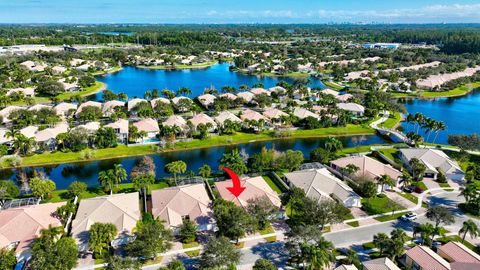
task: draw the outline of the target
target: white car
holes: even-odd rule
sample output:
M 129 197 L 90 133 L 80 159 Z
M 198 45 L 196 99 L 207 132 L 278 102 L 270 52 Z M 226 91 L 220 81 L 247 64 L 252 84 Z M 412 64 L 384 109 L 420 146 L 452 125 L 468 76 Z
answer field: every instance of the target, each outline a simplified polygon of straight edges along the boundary
M 409 213 L 408 213 L 402 216 L 401 219 L 401 220 L 406 221 L 412 221 L 416 219 L 417 218 L 417 214 L 412 212 L 411 212 Z

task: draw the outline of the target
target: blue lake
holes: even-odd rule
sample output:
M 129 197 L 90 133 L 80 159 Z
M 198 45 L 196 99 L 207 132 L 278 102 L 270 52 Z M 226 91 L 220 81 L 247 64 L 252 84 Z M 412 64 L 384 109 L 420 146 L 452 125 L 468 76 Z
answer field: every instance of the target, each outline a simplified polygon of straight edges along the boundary
M 272 87 L 282 80 L 293 83 L 295 78 L 288 77 L 282 78 L 278 77 L 260 76 L 253 76 L 229 71 L 229 63 L 226 62 L 214 65 L 205 69 L 179 70 L 161 70 L 143 69 L 132 67 L 126 67 L 120 72 L 109 74 L 104 77 L 99 77 L 98 80 L 107 84 L 109 89 L 117 93 L 122 92 L 126 93 L 129 98 L 138 97 L 143 97 L 143 93 L 147 90 L 157 89 L 161 90 L 166 88 L 175 91 L 182 87 L 189 87 L 192 91 L 191 97 L 201 95 L 206 88 L 215 87 L 218 91 L 224 86 L 232 86 L 237 88 L 241 85 L 251 86 L 256 83 L 263 83 L 266 88 Z M 316 86 L 324 88 L 325 86 L 320 80 L 313 78 L 309 78 L 312 82 L 311 86 Z M 99 93 L 96 98 L 101 100 L 101 94 Z
M 465 96 L 448 98 L 428 99 L 418 99 L 408 100 L 404 103 L 408 111 L 413 114 L 419 112 L 431 118 L 445 122 L 447 129 L 439 133 L 436 142 L 446 144 L 449 134 L 465 134 L 480 133 L 480 92 L 477 88 L 477 90 Z M 407 131 L 412 131 L 414 126 L 403 122 L 402 127 Z M 431 134 L 428 142 L 432 142 L 436 134 Z M 421 132 L 425 136 L 425 132 Z
M 258 152 L 264 147 L 281 151 L 285 151 L 289 149 L 298 150 L 302 151 L 307 159 L 310 151 L 318 147 L 323 146 L 325 139 L 292 139 L 247 143 L 249 144 L 243 144 L 182 151 L 169 152 L 151 155 L 155 162 L 157 179 L 167 175 L 164 170 L 165 164 L 178 160 L 184 160 L 187 164 L 187 170 L 192 170 L 196 172 L 201 165 L 208 164 L 215 172 L 218 168 L 218 161 L 222 156 L 224 152 L 236 148 L 250 156 Z M 34 169 L 45 172 L 50 178 L 55 181 L 58 189 L 66 189 L 71 182 L 76 181 L 86 182 L 90 186 L 98 186 L 98 172 L 104 170 L 113 168 L 114 164 L 121 163 L 126 169 L 129 174 L 137 159 L 142 157 L 129 157 L 125 158 L 96 161 L 45 166 L 33 168 L 18 169 L 30 172 Z M 385 143 L 383 139 L 375 135 L 365 136 L 339 137 L 345 147 Z M 16 170 L 4 170 L 0 172 L 0 179 L 15 179 Z

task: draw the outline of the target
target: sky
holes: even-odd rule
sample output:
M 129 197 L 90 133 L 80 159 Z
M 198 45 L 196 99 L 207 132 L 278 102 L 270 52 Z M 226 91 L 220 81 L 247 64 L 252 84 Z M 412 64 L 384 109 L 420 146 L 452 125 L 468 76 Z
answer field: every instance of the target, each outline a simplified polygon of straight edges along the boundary
M 352 23 L 467 23 L 480 23 L 480 0 L 474 0 L 359 0 L 0 0 L 0 23 L 147 23 L 343 23 L 347 22 Z

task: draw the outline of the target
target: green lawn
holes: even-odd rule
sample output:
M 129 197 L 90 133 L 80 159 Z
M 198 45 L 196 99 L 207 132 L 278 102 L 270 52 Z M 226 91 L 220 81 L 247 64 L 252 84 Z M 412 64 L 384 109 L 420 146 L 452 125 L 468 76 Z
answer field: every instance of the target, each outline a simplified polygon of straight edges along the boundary
M 379 149 L 378 151 L 384 155 L 386 157 L 392 161 L 398 163 L 397 161 L 398 159 L 396 156 L 396 155 L 399 151 L 398 149 L 394 148 L 387 148 L 383 149 Z
M 406 213 L 396 213 L 393 215 L 384 216 L 380 217 L 377 217 L 374 219 L 380 222 L 384 222 L 392 220 L 395 220 L 404 215 Z
M 101 149 L 94 150 L 94 157 L 90 160 L 98 160 L 132 156 L 138 156 L 142 155 L 155 154 L 159 152 L 165 152 L 201 148 L 205 148 L 226 145 L 232 145 L 257 141 L 264 141 L 280 139 L 295 138 L 309 138 L 335 136 L 357 135 L 368 134 L 373 134 L 373 129 L 357 125 L 349 125 L 346 127 L 332 128 L 323 128 L 311 130 L 299 130 L 293 131 L 289 137 L 283 138 L 274 137 L 273 131 L 266 131 L 258 134 L 254 133 L 245 133 L 239 132 L 234 135 L 222 136 L 212 136 L 203 140 L 196 139 L 186 142 L 179 142 L 169 149 L 163 149 L 158 151 L 151 145 L 130 146 L 120 145 L 115 148 Z M 45 153 L 24 157 L 21 166 L 26 166 L 56 164 L 71 162 L 79 162 L 84 161 L 81 156 L 81 152 L 73 152 L 65 153 L 58 151 L 53 153 Z M 11 164 L 1 164 L 2 167 L 9 167 Z
M 428 187 L 423 183 L 425 182 L 419 181 L 418 182 L 414 182 L 413 181 L 412 186 L 421 188 L 423 191 L 428 190 Z
M 265 72 L 258 74 L 262 76 L 280 77 L 307 77 L 311 76 L 307 73 L 293 72 L 291 72 L 283 74 L 279 74 L 270 72 Z
M 190 257 L 196 257 L 200 255 L 200 250 L 193 250 L 195 251 L 191 251 L 185 252 L 186 255 Z M 193 243 L 182 244 L 184 249 L 196 247 L 200 246 L 199 245 L 199 243 L 197 242 L 191 242 Z
M 354 221 L 346 223 L 348 225 L 354 227 L 359 227 L 359 222 L 357 221 Z
M 210 61 L 210 62 L 195 64 L 188 65 L 186 64 L 176 64 L 173 66 L 162 65 L 160 66 L 145 66 L 141 65 L 137 66 L 138 68 L 151 69 L 163 70 L 168 69 L 198 69 L 205 68 L 209 67 L 218 63 L 217 61 Z
M 405 208 L 389 199 L 387 196 L 375 196 L 377 197 L 369 198 L 363 198 L 362 201 L 362 209 L 370 215 L 380 214 L 385 213 L 392 212 L 393 208 L 394 205 L 397 211 L 405 209 Z
M 400 113 L 398 112 L 394 112 L 393 115 L 395 117 L 390 117 L 383 123 L 380 125 L 383 127 L 391 129 L 395 127 L 399 122 L 400 124 L 401 118 L 402 118 Z
M 451 97 L 464 95 L 468 93 L 472 89 L 474 89 L 480 87 L 480 82 L 475 82 L 469 84 L 460 86 L 454 89 L 447 91 L 443 91 L 439 92 L 435 91 L 425 91 L 421 93 L 421 97 L 431 98 L 442 97 Z
M 418 197 L 417 197 L 414 195 L 410 193 L 398 192 L 397 193 L 397 194 L 405 198 L 415 204 L 419 203 L 418 202 Z
M 274 191 L 279 194 L 283 193 L 282 192 L 282 191 L 278 185 L 268 176 L 264 175 L 265 176 L 262 176 L 265 181 L 270 187 Z
M 323 83 L 330 88 L 337 90 L 342 90 L 344 87 L 333 82 L 328 81 L 324 81 Z

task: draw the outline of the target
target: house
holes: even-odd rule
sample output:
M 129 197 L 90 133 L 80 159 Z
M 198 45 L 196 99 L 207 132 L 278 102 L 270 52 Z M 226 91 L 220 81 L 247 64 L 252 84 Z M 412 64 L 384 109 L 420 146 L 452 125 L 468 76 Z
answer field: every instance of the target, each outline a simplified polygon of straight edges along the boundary
M 286 93 L 286 89 L 280 86 L 277 86 L 269 88 L 269 91 L 272 92 L 277 93 L 275 94 L 281 95 Z
M 438 248 L 437 253 L 439 255 L 446 260 L 451 263 L 457 262 L 458 263 L 464 263 L 475 264 L 476 268 L 480 269 L 480 255 L 479 255 L 461 243 L 456 241 L 452 241 L 445 244 Z
M 280 199 L 278 195 L 265 181 L 261 176 L 250 178 L 245 178 L 241 179 L 241 186 L 246 188 L 238 197 L 236 197 L 226 189 L 232 186 L 232 181 L 230 180 L 215 183 L 215 187 L 219 193 L 221 198 L 228 201 L 232 201 L 234 203 L 238 206 L 246 207 L 248 205 L 248 201 L 254 199 L 262 197 L 267 197 L 271 201 L 274 206 L 280 207 L 281 203 Z
M 42 109 L 52 109 L 52 106 L 41 104 L 37 104 L 35 105 L 34 105 L 28 108 L 29 111 L 38 111 Z
M 365 155 L 355 155 L 357 156 L 352 156 L 341 158 L 331 161 L 331 167 L 337 171 L 342 172 L 342 169 L 346 167 L 350 164 L 354 165 L 358 167 L 358 171 L 354 173 L 354 176 L 359 177 L 364 177 L 368 178 L 372 180 L 376 180 L 383 175 L 388 175 L 396 183 L 394 187 L 399 187 L 402 173 L 390 165 L 385 164 L 380 162 Z M 383 188 L 379 187 L 379 191 Z M 386 187 L 387 189 L 392 187 Z
M 147 100 L 138 98 L 134 98 L 134 99 L 129 100 L 127 104 L 127 108 L 129 112 L 130 111 L 135 108 L 138 104 L 145 102 L 145 103 L 149 104 Z
M 326 89 L 325 89 L 321 91 L 320 92 L 320 93 L 328 95 L 331 95 L 335 96 L 335 97 L 340 95 L 339 92 L 328 88 Z
M 349 208 L 354 207 L 361 207 L 361 197 L 357 194 L 346 184 L 329 172 L 327 168 L 320 168 L 322 169 L 317 169 L 298 171 L 284 174 L 288 184 L 292 187 L 298 187 L 304 190 L 307 196 L 315 200 L 328 199 L 334 199 L 343 204 L 344 206 Z
M 85 62 L 85 60 L 76 58 L 74 58 L 69 62 L 71 66 L 75 67 L 80 65 Z
M 297 106 L 294 110 L 293 115 L 298 118 L 300 119 L 304 119 L 308 117 L 313 117 L 317 119 L 320 119 L 320 116 L 304 108 L 298 107 Z
M 34 97 L 35 95 L 35 89 L 31 87 L 27 87 L 25 88 L 14 88 L 10 89 L 7 91 L 6 96 L 10 96 L 14 93 L 21 93 L 26 97 Z
M 392 261 L 387 257 L 383 257 L 385 258 L 379 258 L 367 261 L 362 262 L 363 270 L 400 270 L 400 268 Z
M 103 104 L 102 113 L 104 116 L 109 117 L 115 112 L 115 108 L 118 107 L 123 107 L 125 106 L 125 102 L 120 101 L 116 100 L 112 100 L 108 101 Z
M 25 61 L 19 64 L 25 67 L 28 70 L 32 72 L 43 72 L 47 66 L 42 64 L 37 63 L 29 60 L 30 61 Z
M 445 260 L 429 248 L 424 246 L 416 246 L 406 252 L 405 257 L 405 264 L 408 269 L 417 270 L 450 270 L 450 264 Z
M 58 134 L 64 133 L 68 132 L 69 128 L 68 124 L 66 123 L 61 123 L 57 125 L 57 126 L 39 131 L 35 134 L 35 141 L 36 141 L 39 148 L 39 149 L 48 150 L 54 150 L 56 147 L 56 138 Z
M 220 94 L 219 97 L 226 98 L 230 100 L 232 100 L 232 101 L 237 99 L 237 96 L 231 93 L 223 93 L 225 94 Z
M 36 126 L 27 126 L 27 127 L 20 129 L 20 133 L 26 137 L 27 138 L 31 138 L 35 137 L 36 132 L 38 131 L 38 127 Z
M 138 192 L 131 193 L 117 194 L 85 199 L 82 199 L 79 204 L 76 216 L 72 224 L 71 233 L 72 237 L 76 240 L 79 247 L 79 251 L 88 251 L 89 228 L 95 223 L 113 223 L 118 230 L 120 239 L 128 237 L 136 226 L 137 222 L 141 220 L 140 201 Z
M 0 248 L 14 249 L 19 260 L 30 258 L 30 249 L 31 245 L 36 238 L 39 237 L 42 229 L 48 229 L 49 226 L 56 227 L 61 227 L 62 225 L 61 221 L 54 216 L 55 211 L 66 203 L 64 201 L 59 203 L 48 203 L 35 205 L 31 205 L 5 209 L 0 211 Z
M 156 137 L 160 130 L 159 127 L 157 120 L 150 118 L 146 118 L 132 124 L 136 127 L 137 127 L 138 131 L 142 131 L 146 132 L 147 136 L 142 139 L 148 138 L 147 139 L 157 138 Z
M 230 120 L 232 122 L 240 123 L 243 121 L 231 112 L 229 111 L 223 111 L 218 114 L 218 115 L 214 117 L 214 119 L 217 123 L 219 126 L 223 126 L 223 125 L 226 120 Z
M 80 90 L 81 88 L 77 83 L 67 82 L 66 79 L 62 79 L 58 81 L 62 86 L 66 93 L 67 92 L 75 92 Z
M 280 120 L 282 117 L 287 116 L 288 116 L 288 114 L 278 109 L 274 108 L 267 108 L 263 113 L 264 116 L 271 120 Z
M 355 265 L 349 265 L 343 264 L 339 266 L 335 268 L 333 269 L 335 270 L 358 270 Z
M 266 90 L 267 89 L 259 88 L 253 88 L 249 91 L 253 94 L 256 95 L 260 95 L 262 94 L 270 96 L 271 92 Z
M 94 101 L 86 101 L 88 102 L 81 103 L 78 107 L 76 113 L 77 116 L 82 112 L 83 108 L 88 107 L 96 107 L 100 109 L 102 108 L 102 103 Z
M 250 121 L 255 120 L 253 121 L 258 121 L 262 120 L 267 121 L 268 119 L 264 116 L 258 112 L 254 111 L 250 109 L 245 109 L 247 110 L 242 111 L 240 117 L 241 120 L 246 121 L 246 120 Z
M 339 102 L 343 102 L 343 103 L 347 102 L 354 97 L 353 96 L 353 95 L 347 93 L 345 94 L 339 95 L 335 97 Z
M 86 64 L 83 64 L 79 66 L 76 67 L 77 70 L 86 72 L 89 71 L 90 68 L 92 68 L 92 65 L 88 63 L 84 63 Z
M 449 179 L 457 181 L 463 181 L 465 174 L 460 167 L 458 163 L 449 158 L 443 151 L 435 149 L 417 148 L 409 148 L 407 149 L 401 149 L 399 154 L 402 161 L 407 168 L 411 170 L 409 163 L 410 159 L 417 158 L 425 165 L 426 169 L 424 177 L 427 178 L 437 179 L 440 169 L 447 177 Z
M 178 104 L 179 101 L 183 99 L 190 100 L 191 102 L 191 99 L 187 97 L 183 96 L 180 96 L 176 97 L 171 100 L 173 104 Z
M 128 120 L 124 119 L 118 119 L 118 120 L 112 123 L 110 123 L 104 126 L 106 128 L 113 128 L 117 136 L 117 139 L 118 143 L 127 144 L 128 142 L 128 130 L 129 124 Z
M 204 231 L 213 229 L 213 224 L 214 224 L 212 207 L 210 198 L 206 191 L 204 184 L 200 183 L 201 184 L 194 184 L 154 190 L 151 191 L 152 209 L 152 214 L 154 218 L 159 218 L 164 221 L 165 221 L 166 227 L 174 229 L 174 231 L 178 232 L 178 227 L 182 225 L 184 220 L 190 220 L 196 223 L 199 231 Z
M 461 78 L 474 76 L 473 75 L 476 73 L 480 71 L 480 66 L 475 66 L 477 67 L 469 67 L 462 71 L 461 71 L 450 73 L 431 75 L 428 77 L 424 79 L 418 79 L 415 83 L 418 88 L 427 89 L 435 89 L 448 82 L 454 80 Z
M 176 115 L 172 115 L 166 119 L 162 124 L 164 126 L 170 127 L 177 126 L 182 131 L 183 131 L 188 127 L 187 122 L 182 116 Z
M 211 132 L 215 130 L 217 126 L 216 122 L 209 116 L 204 113 L 200 113 L 198 114 L 197 114 L 190 119 L 190 121 L 195 129 L 201 124 L 207 125 L 210 124 L 211 126 L 209 129 L 210 133 Z
M 352 112 L 355 116 L 360 117 L 364 115 L 365 109 L 362 105 L 354 103 L 337 103 L 337 107 L 340 109 L 347 111 Z
M 246 103 L 250 103 L 253 99 L 254 98 L 254 94 L 250 92 L 239 92 L 238 94 L 237 92 L 237 97 L 242 99 L 245 100 Z
M 165 98 L 160 98 L 162 97 L 153 99 L 150 101 L 152 108 L 155 108 L 159 102 L 162 103 L 166 104 L 170 104 L 170 100 Z
M 1 110 L 0 111 L 0 119 L 3 119 L 3 123 L 7 123 L 11 121 L 8 118 L 12 112 L 16 111 L 17 110 L 24 109 L 23 107 L 17 106 L 8 106 Z
M 197 98 L 201 105 L 208 109 L 209 108 L 213 105 L 216 98 L 214 95 L 209 94 L 205 94 L 197 97 Z
M 68 115 L 69 111 L 76 111 L 77 109 L 77 105 L 75 104 L 62 102 L 58 104 L 53 108 L 57 115 L 62 116 L 60 117 L 64 118 Z
M 66 72 L 67 70 L 68 69 L 62 66 L 55 66 L 51 68 L 53 69 L 52 70 L 53 74 L 58 75 L 60 75 Z
M 74 129 L 83 128 L 89 132 L 91 134 L 95 134 L 95 133 L 101 126 L 100 122 L 88 122 L 88 123 L 76 126 Z

